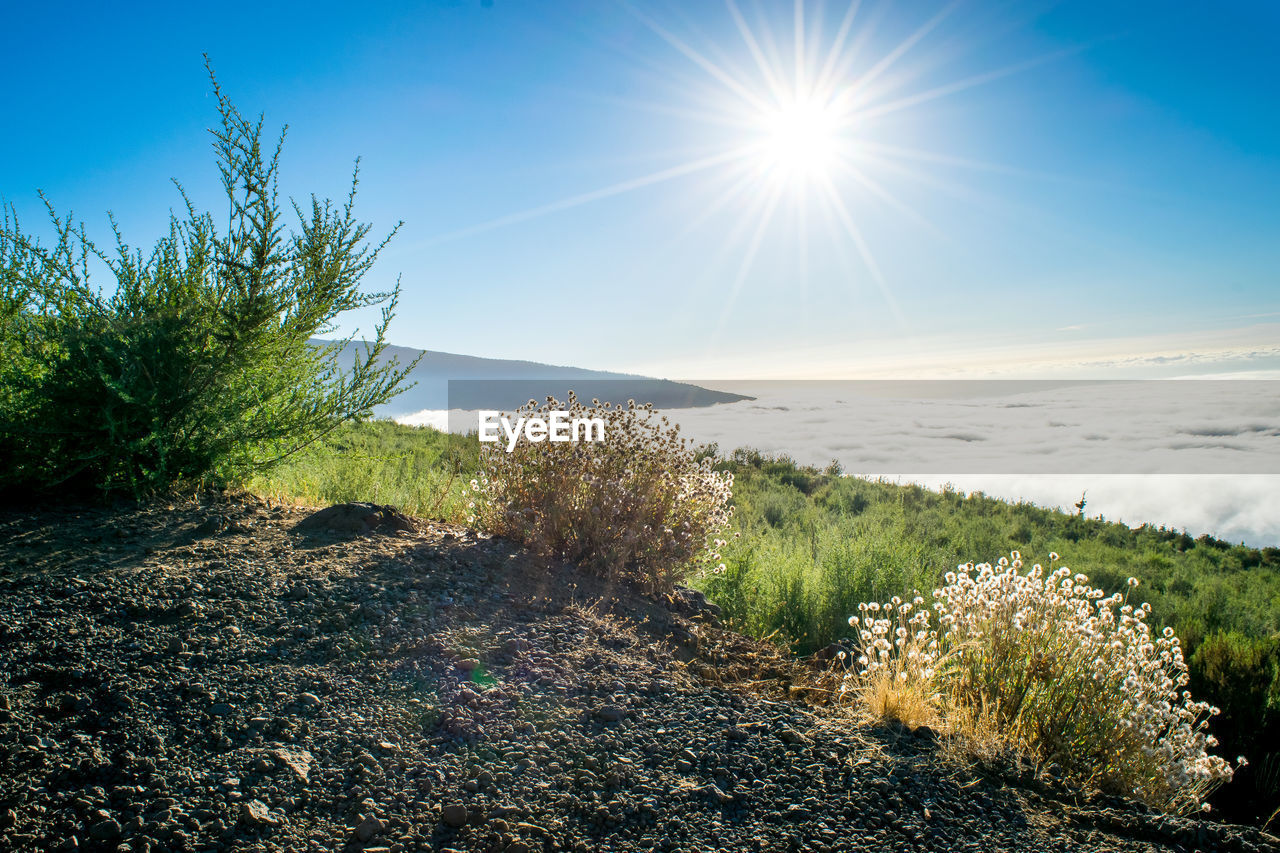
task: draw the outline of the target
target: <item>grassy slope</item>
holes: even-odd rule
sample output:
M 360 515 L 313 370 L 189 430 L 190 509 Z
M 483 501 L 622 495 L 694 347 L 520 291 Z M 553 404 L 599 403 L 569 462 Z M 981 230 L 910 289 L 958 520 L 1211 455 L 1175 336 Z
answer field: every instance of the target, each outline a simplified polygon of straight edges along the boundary
M 753 633 L 778 631 L 800 651 L 810 651 L 843 636 L 858 603 L 918 589 L 929 593 L 945 572 L 960 563 L 991 561 L 1018 549 L 1027 563 L 1046 562 L 1051 551 L 1102 588 L 1123 591 L 1129 575 L 1143 581 L 1137 596 L 1153 604 L 1155 623 L 1171 625 L 1191 647 L 1213 632 L 1234 630 L 1253 637 L 1280 632 L 1280 548 L 1255 549 L 1149 525 L 1133 530 L 1124 525 L 990 497 L 829 475 L 741 450 L 726 464 L 735 471 L 736 524 L 740 533 L 723 552 L 728 570 L 701 583 Z
M 266 497 L 312 505 L 322 505 L 352 501 L 365 501 L 393 505 L 412 515 L 454 521 L 465 521 L 467 497 L 466 487 L 477 468 L 478 446 L 473 440 L 423 427 L 402 426 L 385 420 L 341 427 L 322 442 L 244 484 L 247 489 Z
M 1215 728 L 1228 755 L 1245 752 L 1255 764 L 1230 789 L 1239 819 L 1263 817 L 1280 803 L 1280 548 L 1255 549 L 1148 525 L 1133 531 L 1124 525 L 986 497 L 840 476 L 739 450 L 721 464 L 735 472 L 735 528 L 722 552 L 727 570 L 691 580 L 723 608 L 729 625 L 751 636 L 770 636 L 804 654 L 847 635 L 847 619 L 858 603 L 919 589 L 927 594 L 946 571 L 965 561 L 992 561 L 1016 548 L 1030 565 L 1058 552 L 1064 563 L 1107 590 L 1123 590 L 1129 575 L 1143 581 L 1135 599 L 1152 603 L 1154 626 L 1173 625 L 1191 655 L 1192 691 L 1225 709 Z M 420 516 L 464 522 L 478 455 L 475 440 L 384 422 L 343 427 L 327 442 L 246 484 L 254 492 L 316 504 L 360 500 L 392 504 Z

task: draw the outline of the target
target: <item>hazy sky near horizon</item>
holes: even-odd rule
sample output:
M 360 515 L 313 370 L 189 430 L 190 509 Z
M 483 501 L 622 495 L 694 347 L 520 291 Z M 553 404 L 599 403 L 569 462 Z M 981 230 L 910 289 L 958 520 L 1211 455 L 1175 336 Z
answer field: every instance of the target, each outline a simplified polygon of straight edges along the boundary
M 1280 6 L 1272 3 L 1055 2 L 849 3 L 463 0 L 396 4 L 169 4 L 9 3 L 0 30 L 0 110 L 11 130 L 0 136 L 0 192 L 33 231 L 43 229 L 37 188 L 109 244 L 105 210 L 113 210 L 131 242 L 149 247 L 179 199 L 168 179 L 179 178 L 198 201 L 222 212 L 207 129 L 216 118 L 200 54 L 208 52 L 226 90 L 245 112 L 265 112 L 268 128 L 289 123 L 280 187 L 285 194 L 343 196 L 354 156 L 363 156 L 359 210 L 379 231 L 406 222 L 367 282 L 378 289 L 402 276 L 404 295 L 390 337 L 397 345 L 673 376 L 868 376 L 879 370 L 1009 372 L 1010 364 L 1109 375 L 1155 368 L 1182 373 L 1280 368 L 1280 57 L 1274 49 Z

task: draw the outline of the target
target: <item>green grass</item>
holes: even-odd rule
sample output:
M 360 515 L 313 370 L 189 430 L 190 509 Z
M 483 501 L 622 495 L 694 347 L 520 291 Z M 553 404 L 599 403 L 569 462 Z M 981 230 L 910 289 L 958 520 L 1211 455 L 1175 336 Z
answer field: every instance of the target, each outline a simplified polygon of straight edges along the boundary
M 385 420 L 345 425 L 321 441 L 270 470 L 256 475 L 242 486 L 265 497 L 319 506 L 350 501 L 366 501 L 394 506 L 411 515 L 457 522 L 466 521 L 469 483 L 478 465 L 478 444 L 471 438 L 443 433 L 427 427 L 402 426 Z
M 797 652 L 808 652 L 842 637 L 858 603 L 918 589 L 927 595 L 958 563 L 992 561 L 1017 549 L 1027 563 L 1046 562 L 1051 551 L 1060 554 L 1064 563 L 1109 591 L 1123 591 L 1130 575 L 1143 581 L 1136 597 L 1152 603 L 1155 623 L 1172 626 L 1192 648 L 1213 633 L 1231 631 L 1261 637 L 1280 632 L 1280 548 L 1255 549 L 1149 525 L 1133 530 L 1122 524 L 974 494 L 836 476 L 746 451 L 738 451 L 724 464 L 735 472 L 736 536 L 722 552 L 728 571 L 701 579 L 698 584 L 751 633 L 780 632 Z
M 1029 564 L 1047 561 L 1050 553 L 1106 591 L 1122 591 L 1129 575 L 1142 581 L 1132 600 L 1151 602 L 1153 627 L 1173 626 L 1188 650 L 1194 695 L 1222 706 L 1224 713 L 1215 725 L 1224 755 L 1246 754 L 1254 764 L 1219 799 L 1227 814 L 1238 819 L 1266 818 L 1280 800 L 1280 680 L 1280 548 L 1256 549 L 1151 525 L 1138 528 L 982 495 L 846 477 L 740 449 L 719 463 L 734 472 L 735 520 L 721 553 L 727 570 L 690 579 L 723 609 L 726 623 L 744 633 L 774 639 L 802 655 L 844 637 L 858 603 L 919 590 L 927 597 L 945 572 L 966 561 L 992 561 L 1016 549 Z M 317 505 L 357 500 L 391 504 L 417 516 L 464 522 L 478 459 L 476 439 L 380 421 L 343 427 L 323 442 L 245 484 L 252 492 Z

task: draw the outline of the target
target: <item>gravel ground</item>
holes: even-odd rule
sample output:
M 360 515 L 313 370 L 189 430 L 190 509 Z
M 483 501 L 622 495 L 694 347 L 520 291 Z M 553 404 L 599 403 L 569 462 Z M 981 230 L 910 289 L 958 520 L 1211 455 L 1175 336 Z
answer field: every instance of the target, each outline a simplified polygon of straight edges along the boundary
M 840 851 L 873 850 L 1001 851 L 1278 850 L 1276 838 L 1251 829 L 1155 815 L 1130 802 L 1061 791 L 1015 771 L 980 774 L 943 757 L 930 734 L 863 726 L 798 698 L 802 667 L 772 649 L 718 628 L 714 611 L 691 593 L 658 602 L 523 554 L 510 544 L 439 524 L 410 523 L 392 513 L 334 512 L 300 526 L 308 511 L 247 501 L 205 500 L 140 508 L 0 511 L 0 850 L 444 851 Z

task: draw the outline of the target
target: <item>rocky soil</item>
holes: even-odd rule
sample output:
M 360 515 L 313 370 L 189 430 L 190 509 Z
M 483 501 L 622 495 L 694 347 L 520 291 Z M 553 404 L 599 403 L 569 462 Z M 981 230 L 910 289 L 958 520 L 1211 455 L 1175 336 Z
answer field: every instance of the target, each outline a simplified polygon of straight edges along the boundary
M 305 510 L 207 498 L 186 504 L 116 509 L 0 511 L 0 850 L 447 851 L 840 851 L 873 850 L 1001 851 L 1277 850 L 1277 839 L 1252 829 L 1157 816 L 1128 801 L 1072 795 L 1017 773 L 978 773 L 943 757 L 930 734 L 862 726 L 802 699 L 800 667 L 771 649 L 719 628 L 714 610 L 690 593 L 655 602 L 563 566 L 549 566 L 502 542 L 438 524 L 409 523 L 392 512 L 337 510 L 303 525 Z

